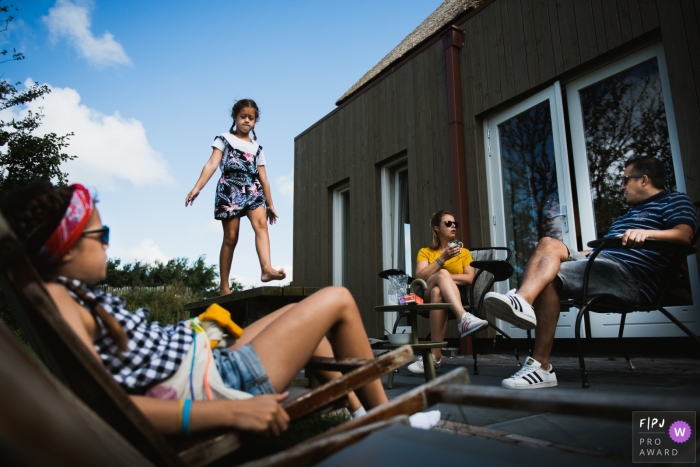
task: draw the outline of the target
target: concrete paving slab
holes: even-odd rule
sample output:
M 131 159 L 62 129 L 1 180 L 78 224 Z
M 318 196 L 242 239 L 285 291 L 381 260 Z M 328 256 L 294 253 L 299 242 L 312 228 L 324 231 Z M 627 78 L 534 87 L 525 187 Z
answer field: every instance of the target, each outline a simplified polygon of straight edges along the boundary
M 618 460 L 631 460 L 632 440 L 631 415 L 629 423 L 585 417 L 564 416 L 556 414 L 440 404 L 436 407 L 442 412 L 442 421 L 494 430 L 521 441 L 532 439 L 532 443 L 554 444 L 599 454 Z M 551 359 L 560 385 L 555 388 L 537 390 L 544 391 L 580 393 L 582 398 L 591 393 L 610 393 L 632 395 L 653 395 L 663 397 L 700 397 L 700 360 L 687 358 L 637 358 L 632 360 L 636 370 L 631 372 L 625 358 L 611 357 L 588 357 L 586 363 L 591 388 L 582 389 L 577 357 L 566 356 Z M 438 375 L 446 373 L 459 366 L 468 367 L 472 385 L 500 386 L 501 380 L 510 376 L 519 369 L 513 355 L 491 354 L 479 357 L 479 375 L 473 375 L 473 361 L 471 357 L 445 357 L 442 365 L 437 371 Z M 393 389 L 387 391 L 389 398 L 393 398 L 424 383 L 423 377 L 413 375 L 403 366 L 395 376 Z M 384 377 L 385 388 L 388 377 Z

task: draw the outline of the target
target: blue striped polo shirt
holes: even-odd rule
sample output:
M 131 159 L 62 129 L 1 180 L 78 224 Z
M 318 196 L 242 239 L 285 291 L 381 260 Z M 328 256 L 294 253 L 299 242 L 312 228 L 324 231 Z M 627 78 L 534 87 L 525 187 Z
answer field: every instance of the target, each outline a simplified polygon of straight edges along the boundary
M 606 237 L 620 236 L 630 229 L 661 230 L 667 230 L 682 224 L 688 225 L 694 230 L 696 226 L 697 218 L 695 206 L 685 193 L 663 191 L 630 208 L 628 212 L 615 220 L 611 226 Z M 606 250 L 605 254 L 620 263 L 640 284 L 640 292 L 650 301 L 654 298 L 661 281 L 660 272 L 669 263 L 661 252 L 651 250 L 632 248 L 620 249 Z

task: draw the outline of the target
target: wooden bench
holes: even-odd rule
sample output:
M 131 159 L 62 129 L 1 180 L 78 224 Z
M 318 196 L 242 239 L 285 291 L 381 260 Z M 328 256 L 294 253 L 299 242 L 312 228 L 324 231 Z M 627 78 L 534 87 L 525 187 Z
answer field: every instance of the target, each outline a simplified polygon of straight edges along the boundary
M 264 316 L 286 305 L 299 302 L 320 289 L 319 287 L 302 287 L 288 286 L 284 287 L 270 286 L 264 286 L 238 292 L 234 292 L 228 295 L 215 297 L 187 304 L 183 307 L 188 311 L 192 318 L 204 312 L 207 307 L 215 303 L 229 311 L 234 322 L 244 328 Z

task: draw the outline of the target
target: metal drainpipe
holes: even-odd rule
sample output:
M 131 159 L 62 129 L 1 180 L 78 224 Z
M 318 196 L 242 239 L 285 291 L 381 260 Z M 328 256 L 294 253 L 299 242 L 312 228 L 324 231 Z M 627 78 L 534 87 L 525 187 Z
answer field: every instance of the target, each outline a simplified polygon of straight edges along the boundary
M 442 41 L 446 59 L 448 110 L 449 134 L 452 175 L 453 197 L 453 206 L 455 217 L 461 223 L 460 236 L 465 248 L 469 249 L 469 220 L 468 215 L 464 139 L 462 119 L 462 105 L 459 51 L 464 44 L 464 32 L 454 24 L 449 29 L 442 37 Z M 461 354 L 466 355 L 473 355 L 473 345 L 471 335 L 460 340 Z
M 453 207 L 456 219 L 461 223 L 460 234 L 460 239 L 463 243 L 465 248 L 469 248 L 469 226 L 467 196 L 464 139 L 464 134 L 462 120 L 462 104 L 460 70 L 459 50 L 464 44 L 464 33 L 457 25 L 452 25 L 442 37 L 442 41 L 446 59 L 449 135 L 452 173 L 453 199 Z

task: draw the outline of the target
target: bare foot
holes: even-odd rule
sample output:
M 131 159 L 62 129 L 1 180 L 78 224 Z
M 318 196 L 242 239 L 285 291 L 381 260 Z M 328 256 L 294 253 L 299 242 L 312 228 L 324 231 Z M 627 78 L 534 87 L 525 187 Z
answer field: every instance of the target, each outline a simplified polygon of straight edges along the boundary
M 221 296 L 231 294 L 230 288 L 227 286 L 220 286 L 220 294 Z
M 283 268 L 279 270 L 275 270 L 271 268 L 270 269 L 262 272 L 261 277 L 261 282 L 267 282 L 275 280 L 281 280 L 285 278 L 286 274 Z

